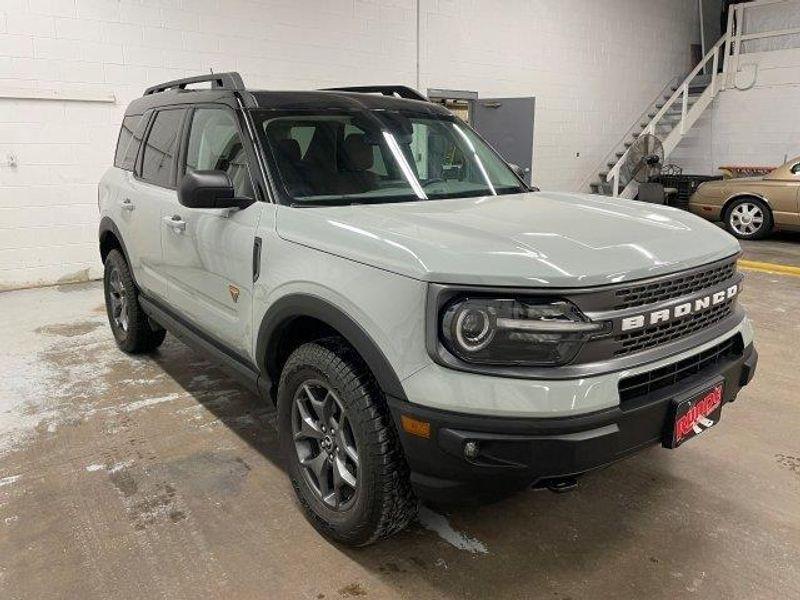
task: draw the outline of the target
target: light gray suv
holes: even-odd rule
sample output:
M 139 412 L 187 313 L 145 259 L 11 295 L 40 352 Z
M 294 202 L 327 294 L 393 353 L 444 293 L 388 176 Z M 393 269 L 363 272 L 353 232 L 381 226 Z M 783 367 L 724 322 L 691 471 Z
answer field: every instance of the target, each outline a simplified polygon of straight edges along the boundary
M 482 502 L 534 484 L 561 491 L 575 486 L 575 477 L 656 443 L 672 449 L 718 422 L 722 409 L 753 376 L 757 360 L 751 324 L 737 301 L 743 280 L 736 267 L 739 244 L 724 231 L 684 211 L 606 197 L 535 191 L 465 123 L 411 89 L 398 86 L 299 92 L 248 91 L 234 72 L 157 84 L 128 106 L 113 163 L 99 184 L 100 241 L 109 321 L 119 347 L 128 353 L 154 351 L 168 331 L 209 353 L 276 409 L 286 467 L 305 514 L 321 532 L 340 542 L 361 546 L 403 528 L 415 514 L 418 498 Z

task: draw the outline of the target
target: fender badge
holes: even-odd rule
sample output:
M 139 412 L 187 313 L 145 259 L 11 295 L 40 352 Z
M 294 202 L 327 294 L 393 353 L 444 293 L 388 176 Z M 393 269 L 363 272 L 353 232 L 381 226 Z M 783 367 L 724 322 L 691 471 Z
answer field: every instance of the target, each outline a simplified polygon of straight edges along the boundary
M 231 285 L 228 286 L 229 292 L 234 303 L 237 303 L 238 301 L 239 296 L 240 292 L 239 288 L 231 284 Z

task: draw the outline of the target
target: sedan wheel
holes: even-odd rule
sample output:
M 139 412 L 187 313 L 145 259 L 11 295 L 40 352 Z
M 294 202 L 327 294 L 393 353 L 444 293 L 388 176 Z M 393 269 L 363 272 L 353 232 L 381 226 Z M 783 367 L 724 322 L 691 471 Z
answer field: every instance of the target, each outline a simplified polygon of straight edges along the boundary
M 764 223 L 764 213 L 759 207 L 752 203 L 745 202 L 738 205 L 731 211 L 729 219 L 730 225 L 732 229 L 741 235 L 750 237 L 757 233 Z
M 741 239 L 760 239 L 769 234 L 773 227 L 772 213 L 767 205 L 760 199 L 752 197 L 742 197 L 734 201 L 725 211 L 724 222 L 727 229 L 734 236 Z

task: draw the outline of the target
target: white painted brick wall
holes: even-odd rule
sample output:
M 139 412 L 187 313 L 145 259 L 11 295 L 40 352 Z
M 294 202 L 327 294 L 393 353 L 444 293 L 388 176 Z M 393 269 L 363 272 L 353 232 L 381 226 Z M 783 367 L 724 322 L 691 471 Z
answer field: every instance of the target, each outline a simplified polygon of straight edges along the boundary
M 99 276 L 96 242 L 96 182 L 112 159 L 118 124 L 127 103 L 151 83 L 209 71 L 238 70 L 252 88 L 298 89 L 348 84 L 397 83 L 416 85 L 416 0 L 0 0 L 0 87 L 76 90 L 115 94 L 116 104 L 0 99 L 0 289 Z M 474 89 L 484 96 L 533 95 L 537 97 L 534 169 L 536 183 L 550 189 L 575 189 L 670 78 L 688 68 L 690 44 L 697 41 L 696 0 L 607 0 L 599 3 L 586 0 L 420 0 L 420 87 Z M 17 167 L 5 166 L 8 153 L 17 157 Z
M 501 2 L 494 0 L 442 0 L 422 2 L 421 53 L 422 86 L 478 90 L 482 96 L 536 96 L 536 107 L 533 180 L 542 188 L 576 191 L 664 87 L 675 76 L 690 71 L 690 44 L 700 42 L 696 0 L 653 1 L 623 0 L 537 0 Z
M 670 160 L 683 167 L 685 172 L 704 174 L 719 174 L 718 167 L 730 165 L 778 166 L 790 158 L 800 155 L 800 48 L 762 53 L 743 54 L 741 60 L 742 69 L 750 69 L 745 65 L 758 65 L 755 85 L 746 91 L 731 88 L 721 91 L 711 106 L 674 152 Z

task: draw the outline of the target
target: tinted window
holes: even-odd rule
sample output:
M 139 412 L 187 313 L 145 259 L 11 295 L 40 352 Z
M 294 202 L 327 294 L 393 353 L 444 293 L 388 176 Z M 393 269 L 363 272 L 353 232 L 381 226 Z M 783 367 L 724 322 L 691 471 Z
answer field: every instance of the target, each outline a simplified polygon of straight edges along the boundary
M 186 172 L 197 170 L 221 170 L 227 172 L 233 182 L 236 196 L 241 197 L 253 198 L 253 191 L 244 148 L 232 113 L 224 109 L 200 108 L 194 111 L 186 157 Z
M 171 186 L 171 175 L 174 158 L 178 148 L 178 135 L 184 111 L 180 110 L 162 110 L 157 113 L 143 150 L 142 175 L 143 179 L 156 185 L 167 187 Z
M 114 162 L 115 166 L 129 171 L 133 170 L 134 165 L 137 152 L 141 142 L 141 137 L 142 133 L 138 129 L 142 120 L 142 115 L 129 115 L 124 118 L 119 133 Z
M 798 163 L 794 165 L 792 169 L 792 173 L 796 174 L 800 174 L 800 163 Z
M 341 203 L 392 202 L 519 193 L 525 190 L 508 166 L 464 123 L 456 118 L 431 116 L 402 111 L 315 113 L 305 112 L 292 115 L 277 115 L 272 112 L 255 113 L 262 118 L 259 129 L 274 158 L 286 191 L 294 203 L 336 204 Z

